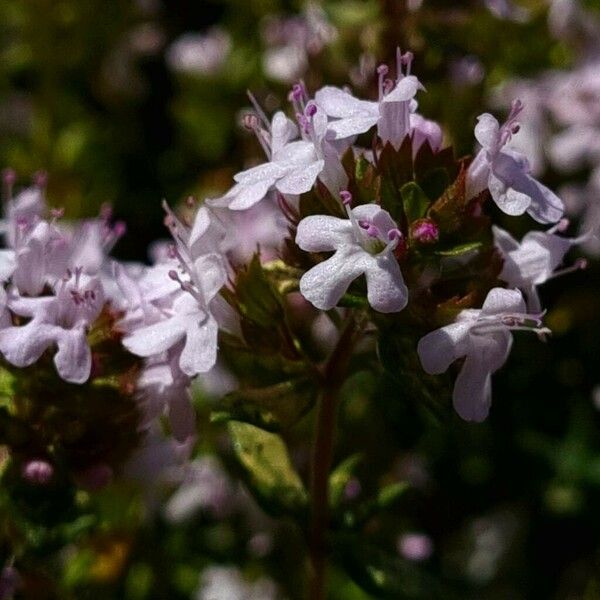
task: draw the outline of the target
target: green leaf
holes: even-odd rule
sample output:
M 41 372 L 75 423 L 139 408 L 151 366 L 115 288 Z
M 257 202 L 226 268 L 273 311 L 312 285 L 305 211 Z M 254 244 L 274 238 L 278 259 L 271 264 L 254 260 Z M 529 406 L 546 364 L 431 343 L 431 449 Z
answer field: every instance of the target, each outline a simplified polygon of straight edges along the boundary
M 404 212 L 409 223 L 410 223 L 424 217 L 429 207 L 430 201 L 421 188 L 415 182 L 409 182 L 402 186 L 400 191 L 403 204 Z
M 290 459 L 285 443 L 279 435 L 265 431 L 247 423 L 232 421 L 228 423 L 228 429 L 233 441 L 234 451 L 243 469 L 246 480 L 257 500 L 266 511 L 273 515 L 279 515 L 289 513 L 298 513 L 306 507 L 308 499 L 308 495 L 298 474 L 295 470 Z
M 343 567 L 352 578 L 367 591 L 373 594 L 378 598 L 389 598 L 397 600 L 432 600 L 444 597 L 437 581 L 422 567 L 383 550 L 374 544 L 365 543 L 364 539 L 353 535 L 343 534 L 337 536 L 334 540 L 334 547 Z
M 329 479 L 330 501 L 331 506 L 335 508 L 341 503 L 345 489 L 347 485 L 354 475 L 355 470 L 357 466 L 363 458 L 363 454 L 355 453 L 341 462 L 331 474 Z
M 270 431 L 277 431 L 290 427 L 298 421 L 311 409 L 315 402 L 317 393 L 312 379 L 306 378 L 278 383 L 267 387 L 237 390 L 227 395 L 219 401 L 218 409 L 212 413 L 211 418 L 212 422 L 220 422 L 233 420 L 246 422 Z
M 245 270 L 239 273 L 236 281 L 235 294 L 239 309 L 243 316 L 252 323 L 259 326 L 269 328 L 283 319 L 283 310 L 281 299 L 272 286 L 260 262 L 259 257 L 255 254 Z
M 477 241 L 458 245 L 452 248 L 443 250 L 439 250 L 435 252 L 436 255 L 444 257 L 456 257 L 464 255 L 478 249 L 482 247 L 482 241 Z

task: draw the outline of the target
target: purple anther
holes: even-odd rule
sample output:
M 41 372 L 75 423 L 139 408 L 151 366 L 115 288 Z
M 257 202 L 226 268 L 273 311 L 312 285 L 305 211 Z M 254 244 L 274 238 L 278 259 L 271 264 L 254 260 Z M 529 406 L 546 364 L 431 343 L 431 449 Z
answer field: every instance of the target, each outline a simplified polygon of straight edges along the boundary
M 60 207 L 62 208 L 52 208 L 50 211 L 51 216 L 56 219 L 61 219 L 64 215 L 65 211 L 64 207 Z
M 520 131 L 520 125 L 519 123 L 515 123 L 511 128 L 511 132 L 514 136 L 516 134 Z
M 439 229 L 436 223 L 429 219 L 425 218 L 415 221 L 411 226 L 411 238 L 416 241 L 422 244 L 429 244 L 437 242 L 439 238 Z
M 402 64 L 406 66 L 410 66 L 411 65 L 414 58 L 414 54 L 412 52 L 408 51 L 401 56 Z
M 578 269 L 582 270 L 587 268 L 588 266 L 588 261 L 586 258 L 580 257 L 582 258 L 579 258 L 575 261 L 574 266 Z
M 304 88 L 302 84 L 301 83 L 297 83 L 295 84 L 294 84 L 290 93 L 293 100 L 298 101 L 298 102 L 302 100 L 304 96 Z
M 178 282 L 180 282 L 180 278 L 178 274 L 175 270 L 169 270 L 168 275 L 171 280 Z
M 51 463 L 44 459 L 35 459 L 29 461 L 23 465 L 22 472 L 22 477 L 29 483 L 35 485 L 45 485 L 49 483 L 54 474 L 54 468 Z
M 511 106 L 511 112 L 514 113 L 518 113 L 522 110 L 524 105 L 520 99 L 517 98 L 512 101 Z
M 311 118 L 316 114 L 317 110 L 316 104 L 312 103 L 312 102 L 307 105 L 305 111 L 305 115 L 309 118 Z
M 118 237 L 121 237 L 126 233 L 127 229 L 127 225 L 122 221 L 118 221 L 114 224 L 113 231 L 114 235 Z
M 250 131 L 255 131 L 258 126 L 259 121 L 257 116 L 253 113 L 245 113 L 242 119 L 243 126 Z
M 384 76 L 388 74 L 389 70 L 388 66 L 384 64 L 380 64 L 377 68 L 377 72 L 379 76 Z
M 394 228 L 389 230 L 387 236 L 389 241 L 391 241 L 400 240 L 403 236 L 402 232 L 398 229 Z
M 352 195 L 350 191 L 346 190 L 342 190 L 341 192 L 340 190 L 340 197 L 341 201 L 344 206 L 350 206 L 352 202 Z

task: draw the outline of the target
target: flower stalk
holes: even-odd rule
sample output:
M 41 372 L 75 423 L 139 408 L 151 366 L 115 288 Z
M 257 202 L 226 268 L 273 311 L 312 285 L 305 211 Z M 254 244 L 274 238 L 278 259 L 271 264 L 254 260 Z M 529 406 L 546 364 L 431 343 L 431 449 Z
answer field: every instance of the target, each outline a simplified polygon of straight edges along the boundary
M 324 600 L 326 591 L 326 570 L 328 550 L 326 536 L 329 520 L 329 474 L 332 467 L 336 420 L 340 389 L 346 377 L 348 364 L 352 353 L 358 330 L 355 318 L 349 318 L 335 348 L 331 354 L 323 370 L 322 390 L 319 401 L 311 467 L 311 519 L 309 536 L 309 547 L 311 567 L 308 598 L 312 600 Z

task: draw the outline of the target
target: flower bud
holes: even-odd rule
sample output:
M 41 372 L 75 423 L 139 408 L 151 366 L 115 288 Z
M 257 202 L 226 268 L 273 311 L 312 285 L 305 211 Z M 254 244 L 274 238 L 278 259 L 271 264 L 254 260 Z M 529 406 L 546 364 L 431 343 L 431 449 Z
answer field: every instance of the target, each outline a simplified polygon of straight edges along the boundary
M 54 474 L 54 468 L 51 463 L 44 459 L 34 459 L 25 463 L 22 468 L 22 476 L 29 484 L 42 486 L 48 484 L 51 480 Z
M 436 223 L 427 217 L 422 219 L 419 219 L 412 223 L 410 230 L 410 236 L 412 240 L 422 244 L 432 244 L 437 242 L 439 238 L 439 229 Z

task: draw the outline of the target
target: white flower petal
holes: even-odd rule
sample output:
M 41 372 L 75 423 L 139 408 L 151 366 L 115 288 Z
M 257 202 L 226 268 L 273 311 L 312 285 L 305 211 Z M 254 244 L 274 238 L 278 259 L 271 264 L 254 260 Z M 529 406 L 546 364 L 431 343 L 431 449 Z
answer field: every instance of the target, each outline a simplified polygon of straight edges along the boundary
M 498 143 L 499 133 L 500 128 L 499 123 L 495 117 L 488 113 L 484 113 L 477 118 L 478 121 L 475 127 L 475 137 L 484 149 L 488 150 L 495 149 Z
M 336 306 L 338 302 L 348 288 L 351 282 L 364 272 L 365 266 L 361 258 L 363 253 L 358 247 L 354 250 L 348 248 L 340 249 L 330 258 L 320 263 L 305 273 L 300 280 L 300 291 L 303 296 L 316 307 L 322 310 L 328 310 Z
M 404 308 L 408 301 L 408 290 L 404 282 L 398 263 L 393 255 L 387 254 L 388 255 L 373 257 L 365 273 L 366 277 L 369 303 L 376 310 L 383 313 L 389 313 L 398 312 Z
M 213 253 L 199 257 L 194 263 L 194 267 L 205 303 L 208 304 L 216 295 L 227 281 L 227 274 L 224 263 L 223 258 L 219 255 Z
M 167 350 L 177 343 L 185 334 L 185 319 L 174 317 L 163 321 L 140 328 L 134 331 L 129 335 L 123 338 L 123 345 L 131 352 L 136 355 L 146 357 L 161 353 Z
M 324 160 L 319 160 L 297 169 L 281 179 L 275 184 L 276 188 L 283 194 L 301 194 L 310 190 L 314 184 L 319 173 L 323 170 Z
M 417 91 L 425 89 L 414 75 L 404 76 L 400 81 L 399 80 L 393 90 L 383 97 L 382 103 L 387 103 L 406 102 L 412 99 L 416 95 Z
M 54 344 L 60 332 L 60 328 L 55 326 L 35 321 L 31 321 L 26 325 L 18 327 L 9 327 L 0 331 L 0 351 L 4 356 L 7 361 L 15 366 L 22 368 L 30 365 L 34 363 L 38 360 L 48 347 Z
M 352 225 L 348 219 L 341 219 L 336 217 L 323 215 L 313 215 L 305 218 L 299 223 L 295 240 L 297 245 L 303 250 L 310 252 L 317 252 L 334 251 L 342 244 L 349 243 L 352 239 Z
M 531 203 L 531 199 L 527 194 L 519 192 L 500 179 L 492 172 L 489 177 L 488 186 L 491 196 L 501 210 L 506 214 L 513 216 L 517 216 L 523 214 L 529 207 Z
M 198 318 L 193 320 L 188 320 L 186 331 L 186 341 L 180 357 L 179 364 L 182 371 L 188 376 L 192 377 L 199 373 L 204 373 L 210 370 L 216 364 L 218 341 L 218 326 L 216 320 L 210 315 L 202 321 L 199 314 Z
M 91 369 L 91 351 L 87 341 L 85 330 L 82 328 L 67 330 L 62 330 L 57 340 L 58 351 L 55 355 L 54 360 L 59 375 L 67 382 L 81 384 L 85 382 L 89 377 Z
M 378 118 L 378 106 L 376 102 L 366 101 L 358 99 L 347 92 L 333 86 L 325 86 L 316 92 L 315 97 L 315 102 L 331 117 L 345 119 L 358 116 L 369 116 Z
M 276 180 L 286 174 L 286 168 L 277 162 L 270 162 L 261 164 L 241 172 L 235 175 L 234 179 L 237 183 L 241 183 L 245 186 L 250 186 L 257 183 L 262 183 L 268 181 L 270 186 L 274 184 Z
M 289 119 L 285 115 L 282 111 L 278 111 L 273 117 L 271 127 L 271 147 L 273 154 L 277 153 L 288 143 L 298 135 L 298 130 L 295 124 Z
M 460 417 L 467 421 L 480 422 L 484 421 L 488 415 L 491 404 L 491 373 L 483 368 L 475 356 L 471 355 L 467 357 L 456 380 L 453 395 L 453 404 L 456 411 Z
M 271 187 L 273 183 L 269 180 L 264 180 L 251 185 L 242 184 L 236 189 L 236 193 L 232 200 L 228 203 L 228 208 L 232 210 L 245 210 L 255 205 L 264 198 Z
M 494 288 L 488 293 L 481 310 L 481 316 L 488 316 L 506 313 L 516 313 L 518 314 L 526 312 L 525 302 L 520 291 L 516 290 L 510 290 L 502 288 Z
M 466 339 L 472 322 L 466 321 L 459 321 L 430 332 L 421 339 L 418 344 L 417 351 L 424 370 L 430 374 L 439 374 L 445 372 L 453 361 L 464 355 L 466 348 Z
M 329 129 L 334 133 L 336 141 L 337 140 L 345 139 L 365 132 L 372 128 L 379 121 L 379 115 L 375 116 L 369 115 L 362 116 L 362 115 L 331 121 L 329 122 Z
M 494 239 L 495 245 L 501 250 L 504 255 L 514 250 L 518 250 L 520 246 L 518 242 L 505 230 L 493 224 L 492 228 Z

